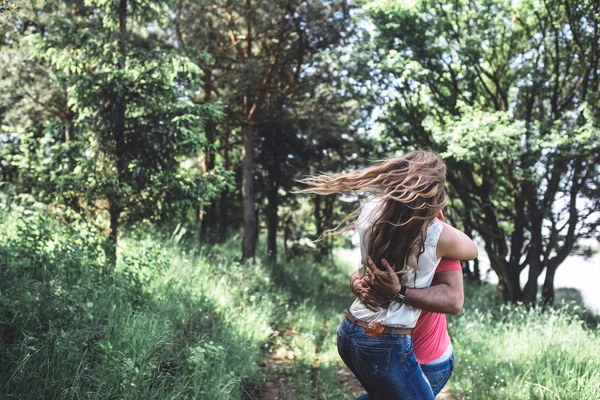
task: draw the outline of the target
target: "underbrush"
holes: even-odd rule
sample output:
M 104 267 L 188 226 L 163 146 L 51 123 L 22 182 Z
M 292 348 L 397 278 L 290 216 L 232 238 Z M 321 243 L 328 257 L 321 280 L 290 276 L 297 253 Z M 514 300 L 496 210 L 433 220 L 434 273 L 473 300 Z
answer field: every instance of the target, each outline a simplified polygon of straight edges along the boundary
M 600 330 L 598 326 L 598 317 L 593 316 L 579 305 L 572 302 L 560 302 L 556 307 L 543 310 L 539 308 L 527 308 L 522 305 L 501 304 L 496 299 L 496 286 L 476 286 L 466 285 L 465 290 L 465 307 L 459 317 L 448 317 L 449 330 L 456 353 L 456 364 L 450 387 L 453 394 L 461 399 L 554 399 L 595 400 L 600 398 Z
M 103 248 L 104 238 L 93 233 L 97 230 L 81 221 L 63 227 L 48 217 L 43 205 L 1 205 L 0 209 L 0 397 L 28 399 L 40 398 L 149 399 L 250 399 L 262 396 L 266 387 L 276 385 L 281 400 L 350 399 L 356 395 L 339 375 L 341 365 L 335 346 L 335 334 L 345 308 L 353 301 L 347 284 L 351 268 L 330 259 L 317 260 L 307 255 L 288 262 L 268 263 L 260 257 L 253 263 L 240 263 L 239 237 L 235 236 L 223 244 L 196 246 L 197 238 L 180 227 L 172 234 L 162 234 L 149 225 L 130 230 L 119 242 L 119 258 L 115 271 L 107 269 Z M 456 368 L 450 383 L 451 392 L 460 399 L 600 399 L 600 320 L 572 301 L 544 311 L 496 302 L 495 287 L 466 285 L 465 308 L 459 317 L 447 317 L 456 355 Z M 346 258 L 336 250 L 335 261 Z
M 338 305 L 349 275 L 330 263 L 318 264 L 307 258 L 299 258 L 289 263 L 269 264 L 259 258 L 253 263 L 240 263 L 239 237 L 232 237 L 227 243 L 211 246 L 190 246 L 192 236 L 180 229 L 173 235 L 162 235 L 150 227 L 131 229 L 119 242 L 119 259 L 114 272 L 107 268 L 103 248 L 104 238 L 97 235 L 94 228 L 80 221 L 66 227 L 55 223 L 47 214 L 43 205 L 4 205 L 0 213 L 0 314 L 0 395 L 22 398 L 67 398 L 134 399 L 146 398 L 227 399 L 253 398 L 271 377 L 275 367 L 258 362 L 284 347 L 289 349 L 290 368 L 282 374 L 290 385 L 282 391 L 290 391 L 290 398 L 312 398 L 316 390 L 323 390 L 324 398 L 335 398 L 337 360 L 320 360 L 316 354 L 334 345 L 327 324 L 340 321 L 342 309 Z M 280 336 L 275 328 L 298 335 Z

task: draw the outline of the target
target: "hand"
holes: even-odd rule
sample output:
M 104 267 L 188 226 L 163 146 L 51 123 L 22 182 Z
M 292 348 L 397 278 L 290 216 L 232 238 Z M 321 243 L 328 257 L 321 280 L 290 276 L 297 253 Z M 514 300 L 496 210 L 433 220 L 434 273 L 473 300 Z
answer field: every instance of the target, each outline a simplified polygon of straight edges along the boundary
M 369 286 L 377 291 L 382 296 L 389 301 L 390 298 L 400 292 L 401 286 L 398 275 L 390 265 L 386 259 L 382 259 L 381 262 L 386 271 L 380 270 L 373 261 L 371 257 L 368 257 L 367 269 L 369 272 Z
M 389 305 L 389 299 L 385 297 L 378 292 L 370 286 L 370 278 L 371 277 L 367 276 L 362 278 L 354 280 L 351 285 L 352 291 L 360 300 L 364 305 L 372 311 L 376 312 L 380 311 L 380 308 L 387 308 Z

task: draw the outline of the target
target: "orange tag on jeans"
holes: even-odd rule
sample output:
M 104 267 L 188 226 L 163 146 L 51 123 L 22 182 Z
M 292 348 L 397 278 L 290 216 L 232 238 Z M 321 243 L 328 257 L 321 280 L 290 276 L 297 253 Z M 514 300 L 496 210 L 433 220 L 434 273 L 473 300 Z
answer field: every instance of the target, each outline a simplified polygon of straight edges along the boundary
M 368 325 L 366 329 L 365 330 L 365 334 L 368 336 L 373 337 L 379 339 L 382 337 L 383 329 L 384 331 L 384 326 L 376 323 L 370 322 L 372 323 L 368 323 Z

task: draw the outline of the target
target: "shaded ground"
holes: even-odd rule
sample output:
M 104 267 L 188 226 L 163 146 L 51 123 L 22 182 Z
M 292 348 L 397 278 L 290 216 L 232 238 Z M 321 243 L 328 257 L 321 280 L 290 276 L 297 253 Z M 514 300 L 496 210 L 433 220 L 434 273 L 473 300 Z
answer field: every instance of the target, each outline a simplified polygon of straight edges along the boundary
M 349 387 L 348 393 L 353 395 L 352 399 L 365 392 L 362 387 L 358 381 L 347 367 L 343 366 L 340 370 L 340 375 L 341 381 L 343 385 Z M 453 397 L 446 387 L 444 388 L 440 394 L 436 398 L 436 400 L 457 400 L 454 396 Z
M 290 376 L 290 372 L 294 359 L 294 354 L 285 347 L 277 347 L 274 340 L 270 342 L 269 350 L 266 352 L 264 361 L 259 365 L 266 370 L 266 374 L 268 379 L 264 386 L 254 389 L 253 395 L 246 397 L 248 399 L 261 400 L 279 400 L 293 398 L 293 394 L 296 390 Z M 353 399 L 364 393 L 364 390 L 358 381 L 347 367 L 340 362 L 338 373 L 339 389 L 346 394 L 346 398 Z M 436 398 L 436 400 L 458 400 L 445 388 Z M 313 363 L 313 373 L 317 369 L 319 361 L 319 351 Z M 288 330 L 283 332 L 277 331 L 277 335 L 294 335 L 294 332 Z M 319 399 L 318 393 L 315 393 L 313 399 Z

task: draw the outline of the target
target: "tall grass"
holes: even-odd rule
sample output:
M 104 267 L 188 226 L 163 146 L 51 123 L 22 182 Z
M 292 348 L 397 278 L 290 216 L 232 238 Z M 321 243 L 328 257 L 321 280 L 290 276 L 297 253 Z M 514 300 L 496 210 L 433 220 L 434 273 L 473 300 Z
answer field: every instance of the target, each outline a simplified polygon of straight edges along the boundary
M 312 398 L 316 390 L 322 390 L 326 398 L 336 391 L 335 361 L 326 365 L 316 357 L 323 347 L 331 348 L 331 325 L 341 319 L 340 295 L 348 302 L 347 275 L 334 265 L 313 263 L 311 259 L 299 258 L 290 263 L 268 264 L 259 259 L 253 263 L 240 263 L 239 237 L 233 237 L 226 243 L 213 246 L 191 246 L 192 236 L 177 231 L 176 235 L 162 235 L 147 227 L 130 230 L 120 241 L 118 265 L 114 272 L 107 271 L 101 237 L 94 234 L 95 229 L 81 221 L 66 227 L 56 224 L 47 216 L 43 206 L 5 205 L 0 214 L 0 323 L 0 395 L 16 398 L 74 398 L 138 399 L 142 398 L 237 399 L 255 396 L 271 377 L 274 368 L 258 361 L 269 357 L 269 351 L 289 349 L 289 363 L 281 375 L 289 384 L 282 392 L 290 389 L 289 398 Z M 330 380 L 322 379 L 320 371 L 328 368 Z M 276 328 L 289 334 L 278 336 Z
M 101 238 L 93 227 L 81 221 L 67 227 L 55 223 L 46 215 L 45 207 L 2 204 L 0 220 L 0 397 L 28 399 L 42 398 L 75 399 L 221 399 L 260 398 L 263 388 L 275 385 L 281 399 L 351 399 L 355 394 L 339 379 L 340 363 L 335 346 L 336 328 L 352 298 L 347 284 L 351 268 L 328 259 L 318 261 L 309 256 L 269 264 L 260 257 L 253 263 L 240 263 L 239 236 L 219 245 L 196 246 L 197 238 L 179 227 L 173 234 L 161 234 L 149 226 L 130 229 L 120 241 L 118 266 L 114 272 L 106 268 Z M 447 319 L 457 357 L 455 373 L 451 381 L 451 391 L 460 399 L 600 399 L 600 336 L 597 320 L 572 303 L 543 311 L 497 303 L 492 286 L 466 286 L 466 305 L 461 315 Z M 344 259 L 338 252 L 334 259 Z
M 451 382 L 451 392 L 461 399 L 558 399 L 591 400 L 600 399 L 600 330 L 598 326 L 598 317 L 593 317 L 580 306 L 571 302 L 563 302 L 556 307 L 543 310 L 514 305 L 501 304 L 495 300 L 495 286 L 466 286 L 465 307 L 460 317 L 448 317 L 450 332 L 457 356 L 455 370 Z
M 11 214 L 4 213 L 0 227 L 5 233 L 0 241 L 1 265 L 0 299 L 2 303 L 0 322 L 3 352 L 0 357 L 1 393 L 19 398 L 193 398 L 220 399 L 239 398 L 247 381 L 258 376 L 257 362 L 261 354 L 261 347 L 271 332 L 270 325 L 281 295 L 271 292 L 268 277 L 257 265 L 241 265 L 231 243 L 203 252 L 191 252 L 179 248 L 172 242 L 133 232 L 120 243 L 120 259 L 114 274 L 106 271 L 100 238 L 90 234 L 93 230 L 81 222 L 69 228 L 59 227 L 36 210 L 17 209 Z

